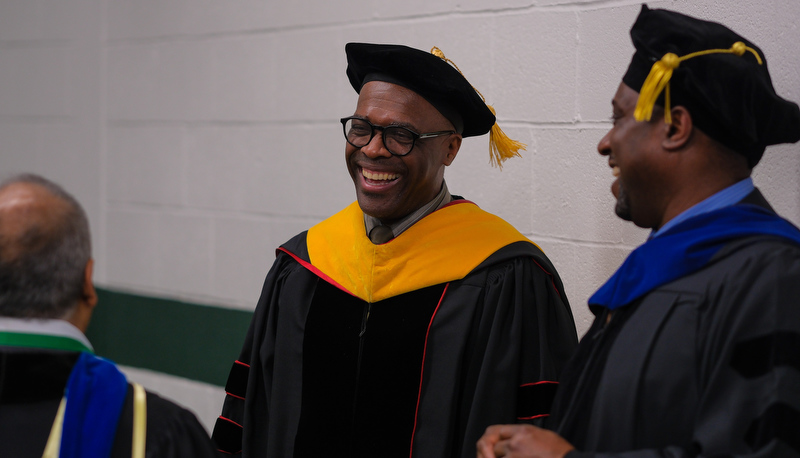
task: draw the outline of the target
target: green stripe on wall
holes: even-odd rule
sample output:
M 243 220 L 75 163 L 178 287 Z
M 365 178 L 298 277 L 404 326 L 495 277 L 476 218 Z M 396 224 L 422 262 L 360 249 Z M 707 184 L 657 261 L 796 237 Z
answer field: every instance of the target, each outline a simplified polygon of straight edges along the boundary
M 98 288 L 99 302 L 93 314 L 87 335 L 98 355 L 105 357 L 119 364 L 156 371 L 224 387 L 231 365 L 238 356 L 252 316 L 252 312 L 215 307 L 112 291 Z

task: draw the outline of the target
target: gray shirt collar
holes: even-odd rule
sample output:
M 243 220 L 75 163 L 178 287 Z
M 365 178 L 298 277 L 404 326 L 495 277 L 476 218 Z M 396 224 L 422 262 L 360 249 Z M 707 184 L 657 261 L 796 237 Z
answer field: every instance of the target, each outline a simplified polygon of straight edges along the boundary
M 443 181 L 441 190 L 432 200 L 418 209 L 393 224 L 389 225 L 394 237 L 398 236 L 424 217 L 452 201 L 452 197 L 448 190 L 445 182 Z M 382 224 L 380 220 L 364 213 L 364 218 L 366 234 L 369 235 L 371 231 L 374 227 Z

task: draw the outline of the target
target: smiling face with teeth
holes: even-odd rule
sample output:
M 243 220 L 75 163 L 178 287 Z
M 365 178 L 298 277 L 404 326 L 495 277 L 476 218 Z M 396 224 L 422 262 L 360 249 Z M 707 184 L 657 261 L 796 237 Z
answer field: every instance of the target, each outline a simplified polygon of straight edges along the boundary
M 444 168 L 453 162 L 461 145 L 461 136 L 457 134 L 418 140 L 410 153 L 402 157 L 393 155 L 386 150 L 379 130 L 366 146 L 358 148 L 346 143 L 346 159 L 348 170 L 354 182 L 359 205 L 365 213 L 380 219 L 385 223 L 391 223 L 413 212 L 433 199 L 440 190 L 443 182 Z M 362 86 L 354 115 L 380 126 L 402 126 L 418 133 L 453 130 L 452 124 L 427 101 L 415 92 L 401 86 L 381 81 L 371 81 Z
M 663 109 L 655 107 L 651 121 L 636 121 L 633 115 L 639 94 L 622 82 L 612 102 L 613 110 L 613 127 L 601 140 L 598 145 L 598 150 L 601 155 L 608 156 L 609 165 L 616 179 L 610 188 L 617 200 L 615 211 L 620 218 L 634 222 L 637 226 L 656 229 L 662 225 L 670 197 L 668 181 L 670 175 L 668 155 L 661 146 L 663 140 L 669 129 L 663 119 Z

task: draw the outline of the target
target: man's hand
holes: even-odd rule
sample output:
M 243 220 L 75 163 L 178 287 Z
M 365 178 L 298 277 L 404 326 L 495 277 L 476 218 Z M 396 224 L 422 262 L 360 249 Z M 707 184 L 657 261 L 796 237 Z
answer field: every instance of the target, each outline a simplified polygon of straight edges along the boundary
M 477 443 L 477 458 L 498 458 L 502 457 L 513 458 L 563 458 L 566 453 L 574 449 L 571 444 L 553 432 L 530 425 L 517 424 L 513 425 L 496 425 L 488 427 L 482 437 Z

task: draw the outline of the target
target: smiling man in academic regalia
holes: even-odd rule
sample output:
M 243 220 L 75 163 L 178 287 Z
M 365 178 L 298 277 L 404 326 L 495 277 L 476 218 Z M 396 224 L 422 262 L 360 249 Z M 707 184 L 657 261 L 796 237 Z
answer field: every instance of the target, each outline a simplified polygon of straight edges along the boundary
M 267 279 L 242 351 L 231 372 L 223 414 L 215 426 L 214 438 L 224 451 L 251 457 L 465 457 L 474 455 L 474 443 L 489 424 L 499 422 L 530 422 L 548 415 L 558 373 L 578 343 L 572 316 L 558 273 L 542 251 L 505 221 L 450 193 L 444 181 L 444 168 L 453 162 L 465 137 L 485 135 L 495 124 L 495 115 L 464 77 L 435 49 L 437 55 L 403 46 L 349 43 L 346 47 L 349 81 L 359 95 L 354 115 L 342 119 L 346 164 L 355 185 L 357 202 L 281 246 Z M 495 127 L 493 139 L 501 160 L 514 154 L 518 147 Z
M 718 457 L 800 457 L 800 230 L 776 214 L 749 177 L 768 145 L 800 141 L 800 111 L 796 104 L 783 99 L 773 90 L 764 55 L 757 46 L 722 25 L 644 6 L 630 33 L 637 50 L 612 102 L 614 125 L 597 146 L 618 178 L 612 186 L 618 216 L 653 231 L 649 240 L 633 252 L 609 281 L 588 302 L 597 318 L 565 370 L 550 425 L 555 431 L 511 425 L 490 427 L 478 444 L 479 457 Z

